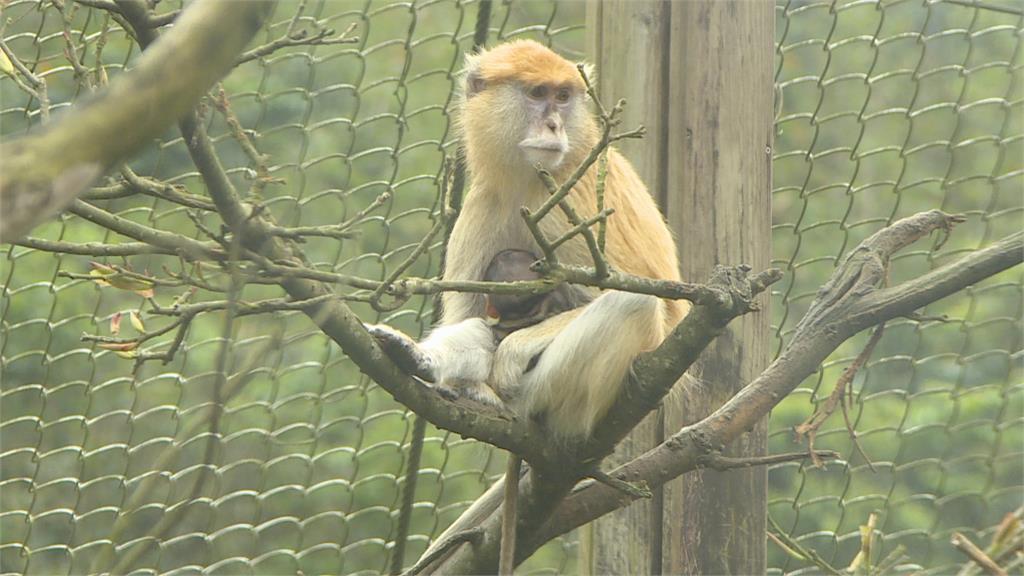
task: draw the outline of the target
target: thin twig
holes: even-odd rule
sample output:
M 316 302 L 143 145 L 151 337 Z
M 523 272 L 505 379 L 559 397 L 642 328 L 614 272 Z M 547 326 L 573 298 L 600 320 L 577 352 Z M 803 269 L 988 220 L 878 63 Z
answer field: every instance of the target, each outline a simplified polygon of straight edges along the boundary
M 102 227 L 134 239 L 154 245 L 171 251 L 189 260 L 222 260 L 226 255 L 220 248 L 182 236 L 178 234 L 149 227 L 113 214 L 81 200 L 74 200 L 70 206 L 69 211 Z
M 846 569 L 846 573 L 856 574 L 860 573 L 871 575 L 875 573 L 872 567 L 872 561 L 874 542 L 874 538 L 877 521 L 877 513 L 871 512 L 868 517 L 867 523 L 859 526 L 860 537 L 861 537 L 860 548 L 854 558 Z
M 593 278 L 600 281 L 610 274 L 609 268 L 603 252 L 603 227 L 599 233 L 600 239 L 596 238 L 588 226 L 583 226 L 583 220 L 567 200 L 568 194 L 598 159 L 605 159 L 608 146 L 613 142 L 627 138 L 641 138 L 645 133 L 645 128 L 641 126 L 634 130 L 618 134 L 612 134 L 611 130 L 621 122 L 620 115 L 626 103 L 624 99 L 620 99 L 610 112 L 604 107 L 586 73 L 584 65 L 580 64 L 576 66 L 586 86 L 587 93 L 596 106 L 601 127 L 601 136 L 581 163 L 559 187 L 549 172 L 539 167 L 536 172 L 551 196 L 534 211 L 523 208 L 522 214 L 532 234 L 544 252 L 546 241 L 550 249 L 550 242 L 540 234 L 539 223 L 555 206 L 559 207 L 575 231 L 583 237 L 594 263 Z M 557 264 L 553 249 L 545 252 L 545 261 L 550 265 Z M 599 178 L 601 187 L 598 210 L 603 212 L 603 178 L 599 168 Z
M 454 215 L 448 203 L 448 192 L 454 167 L 451 159 L 445 159 L 444 168 L 439 186 L 439 210 L 433 226 L 415 247 L 406 259 L 395 267 L 384 281 L 374 291 L 370 298 L 370 302 L 374 309 L 381 311 L 393 310 L 404 304 L 405 300 L 401 294 L 397 294 L 395 301 L 385 306 L 380 301 L 382 297 L 391 287 L 398 278 L 425 252 L 429 249 L 431 243 L 436 235 L 446 228 L 447 221 Z
M 237 307 L 236 316 L 242 316 L 281 311 L 299 311 L 335 299 L 344 298 L 338 294 L 330 293 L 318 297 L 297 301 L 286 298 L 269 299 L 251 302 L 236 300 L 233 305 Z M 193 315 L 205 312 L 228 309 L 232 304 L 231 300 L 223 300 L 219 301 L 206 301 L 193 304 L 181 304 L 168 307 L 162 307 L 156 306 L 151 312 L 156 315 L 173 316 L 182 316 Z
M 596 224 L 605 224 L 608 216 L 614 214 L 615 210 L 611 208 L 600 210 L 596 215 L 581 221 L 581 222 L 551 242 L 551 248 L 555 249 L 582 232 L 584 228 L 588 228 Z M 601 251 L 600 244 L 600 240 L 598 240 L 598 250 Z
M 76 6 L 67 10 L 63 0 L 52 0 L 52 4 L 62 16 L 62 36 L 65 42 L 64 54 L 66 59 L 71 65 L 74 71 L 74 76 L 78 83 L 90 91 L 94 91 L 95 87 L 90 80 L 88 68 L 83 64 L 78 55 L 79 46 L 72 37 L 72 24 L 73 12 L 77 10 Z M 82 55 L 82 59 L 84 59 L 85 51 L 83 48 Z
M 584 225 L 584 221 L 568 201 L 564 194 L 557 203 L 567 220 L 584 239 L 594 263 L 594 275 L 597 280 L 608 276 L 608 264 L 603 254 L 600 250 L 596 239 L 589 227 Z M 546 170 L 540 169 L 537 173 L 552 197 L 561 193 L 551 175 Z M 542 216 L 535 214 L 528 216 L 537 225 Z M 566 241 L 562 239 L 560 243 Z
M 770 526 L 769 534 L 774 535 L 777 540 L 784 544 L 784 548 L 788 551 L 797 553 L 801 558 L 814 564 L 831 576 L 840 576 L 842 572 L 825 561 L 817 552 L 812 549 L 805 547 L 787 534 L 774 520 L 771 515 L 767 515 L 767 520 Z
M 813 455 L 813 444 L 820 427 L 834 412 L 837 406 L 841 406 L 848 433 L 858 451 L 865 460 L 871 470 L 875 471 L 873 464 L 860 445 L 855 431 L 850 420 L 846 404 L 845 393 L 860 368 L 864 366 L 882 335 L 885 323 L 881 323 L 873 332 L 865 346 L 851 364 L 846 368 L 837 381 L 833 390 L 822 406 L 802 423 L 794 428 L 797 440 L 807 437 L 809 449 Z M 823 464 L 818 458 L 811 456 L 815 466 L 819 467 Z
M 740 458 L 723 456 L 717 453 L 710 454 L 700 461 L 701 465 L 721 471 L 737 468 L 746 468 L 756 466 L 762 466 L 807 459 L 835 459 L 840 457 L 840 453 L 830 450 L 820 450 L 822 451 L 809 452 L 786 453 L 752 457 L 744 457 Z
M 588 477 L 602 484 L 604 484 L 635 499 L 649 499 L 654 495 L 645 482 L 632 482 L 621 479 L 604 472 L 598 468 L 594 468 L 587 473 Z
M 960 532 L 954 532 L 951 538 L 951 544 L 989 574 L 993 576 L 1007 576 L 1007 572 L 994 561 L 983 551 Z
M 907 558 L 905 545 L 899 544 L 875 565 L 873 574 L 882 575 L 890 574 L 893 568 L 898 564 Z
M 175 252 L 167 248 L 156 246 L 142 242 L 130 242 L 115 244 L 101 243 L 97 242 L 75 243 L 49 240 L 31 237 L 25 237 L 14 242 L 14 244 L 41 251 L 58 253 L 100 257 L 109 256 L 130 256 L 144 254 L 159 254 L 174 255 Z
M 247 134 L 240 121 L 233 111 L 226 93 L 222 85 L 218 84 L 215 91 L 215 96 L 212 100 L 214 105 L 224 118 L 230 133 L 254 166 L 255 175 L 250 191 L 250 195 L 260 196 L 268 183 L 283 183 L 284 179 L 274 179 L 270 174 L 268 166 L 269 156 L 258 151 L 251 137 Z
M 215 210 L 213 203 L 206 197 L 188 193 L 183 186 L 170 184 L 151 178 L 139 176 L 129 166 L 123 165 L 120 171 L 125 183 L 125 189 L 147 195 L 191 208 L 209 211 Z
M 17 56 L 9 47 L 1 36 L 0 39 L 0 49 L 11 63 L 18 74 L 10 74 L 9 76 L 20 89 L 39 101 L 39 109 L 41 120 L 45 124 L 49 119 L 50 105 L 47 86 L 44 80 L 32 72 Z M 22 76 L 28 84 L 21 80 Z
M 558 265 L 557 256 L 550 242 L 539 226 L 538 219 L 534 218 L 530 210 L 524 206 L 520 208 L 520 212 L 521 216 L 524 220 L 524 222 L 541 251 L 545 261 L 551 266 Z
M 354 21 L 342 34 L 333 38 L 328 37 L 335 33 L 334 29 L 326 28 L 318 30 L 313 36 L 309 36 L 308 31 L 303 30 L 296 32 L 290 31 L 284 36 L 268 43 L 257 47 L 241 54 L 236 62 L 236 66 L 268 55 L 278 50 L 286 47 L 347 44 L 358 43 L 359 37 L 347 37 L 356 27 Z
M 287 227 L 275 225 L 269 225 L 269 233 L 284 238 L 297 239 L 305 237 L 327 237 L 341 239 L 347 239 L 357 237 L 360 232 L 350 229 L 366 220 L 369 214 L 386 203 L 391 198 L 391 194 L 386 191 L 380 194 L 367 206 L 361 210 L 351 218 L 339 224 L 319 226 L 303 226 Z
M 605 193 L 607 174 L 608 154 L 607 149 L 599 158 L 598 163 L 595 193 L 596 193 L 597 209 L 599 214 L 605 211 Z M 605 254 L 606 234 L 607 223 L 606 219 L 601 219 L 598 223 L 597 243 L 600 253 Z

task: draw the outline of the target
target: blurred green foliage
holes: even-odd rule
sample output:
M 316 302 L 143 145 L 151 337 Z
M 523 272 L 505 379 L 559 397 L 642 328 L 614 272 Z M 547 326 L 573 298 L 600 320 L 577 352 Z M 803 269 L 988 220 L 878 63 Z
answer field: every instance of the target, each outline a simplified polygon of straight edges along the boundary
M 237 319 L 225 335 L 219 313 L 197 319 L 172 363 L 141 366 L 80 339 L 81 333 L 106 334 L 115 313 L 138 309 L 151 330 L 168 320 L 147 315 L 141 297 L 59 274 L 87 272 L 89 258 L 5 246 L 0 357 L 0 573 L 81 573 L 108 566 L 134 553 L 133 568 L 164 572 L 200 567 L 216 573 L 378 573 L 388 569 L 412 427 L 411 415 L 365 377 L 303 315 L 286 313 Z M 893 260 L 892 282 L 913 277 L 1021 228 L 1024 202 L 1021 17 L 988 10 L 913 0 L 900 2 L 785 2 L 777 4 L 777 132 L 774 168 L 774 255 L 787 276 L 772 294 L 773 324 L 779 348 L 838 258 L 882 225 L 917 211 L 937 207 L 969 216 L 937 253 L 922 241 Z M 1021 505 L 1024 486 L 1024 394 L 1021 387 L 1021 272 L 1013 269 L 923 311 L 948 321 L 902 320 L 890 323 L 870 362 L 854 382 L 853 421 L 875 471 L 856 453 L 839 413 L 818 434 L 816 447 L 840 450 L 844 458 L 822 470 L 793 463 L 770 469 L 770 514 L 796 538 L 841 567 L 860 549 L 857 527 L 878 511 L 882 556 L 899 543 L 907 547 L 906 571 L 917 565 L 942 574 L 961 560 L 947 542 L 953 528 L 984 540 L 1003 514 Z M 312 29 L 314 19 L 339 32 L 355 22 L 359 44 L 287 48 L 240 66 L 223 83 L 234 111 L 282 183 L 269 185 L 261 197 L 280 225 L 318 225 L 344 222 L 386 192 L 391 195 L 348 240 L 310 238 L 302 248 L 318 268 L 378 279 L 402 262 L 432 225 L 442 158 L 455 150 L 450 111 L 462 55 L 471 45 L 478 3 L 455 0 L 406 2 L 332 0 L 306 3 L 298 25 Z M 89 92 L 98 65 L 112 78 L 130 65 L 138 50 L 103 11 L 78 7 L 66 22 L 51 4 L 13 0 L 3 8 L 5 42 L 47 83 L 55 114 Z M 504 454 L 429 428 L 416 493 L 407 564 L 503 470 Z M 583 2 L 495 1 L 489 41 L 531 36 L 577 58 L 584 47 Z M 793 450 L 791 428 L 811 414 L 867 339 L 853 338 L 771 415 L 771 451 Z M 130 163 L 136 172 L 206 194 L 178 133 L 172 129 Z M 144 195 L 100 203 L 123 217 L 199 239 L 204 236 L 182 207 Z M 12 137 L 39 123 L 38 103 L 0 76 L 0 135 Z M 215 110 L 205 115 L 221 159 L 239 190 L 251 188 L 253 169 Z M 35 237 L 73 242 L 126 240 L 68 214 L 33 231 Z M 418 334 L 431 322 L 433 301 L 419 298 L 385 317 L 356 303 L 360 316 Z M 575 542 L 571 537 L 549 544 L 524 566 L 523 573 L 575 573 Z M 218 356 L 227 345 L 228 375 L 248 378 L 213 420 Z M 194 271 L 174 257 L 143 256 L 105 261 L 155 273 Z M 301 4 L 283 1 L 258 44 L 280 37 Z M 774 571 L 815 571 L 769 544 L 769 564 Z M 437 273 L 440 241 L 408 271 L 416 276 Z M 272 287 L 249 284 L 242 295 L 247 301 L 281 295 Z M 69 39 L 90 77 L 78 78 L 64 53 Z M 166 306 L 185 290 L 160 286 L 155 297 Z M 170 335 L 146 345 L 167 347 Z M 224 296 L 200 291 L 199 300 Z M 178 7 L 165 0 L 159 12 Z

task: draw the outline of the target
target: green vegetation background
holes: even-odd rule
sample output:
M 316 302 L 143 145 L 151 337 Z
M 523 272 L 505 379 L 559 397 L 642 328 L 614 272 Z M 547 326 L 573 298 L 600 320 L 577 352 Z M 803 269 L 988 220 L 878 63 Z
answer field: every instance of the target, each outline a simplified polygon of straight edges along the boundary
M 80 573 L 108 564 L 102 550 L 113 541 L 119 557 L 140 548 L 138 566 L 164 572 L 196 566 L 223 573 L 375 573 L 387 571 L 413 418 L 368 380 L 304 316 L 285 314 L 238 320 L 231 335 L 232 371 L 255 369 L 250 381 L 228 400 L 216 431 L 207 432 L 216 357 L 222 343 L 219 315 L 197 320 L 173 363 L 133 369 L 133 363 L 80 340 L 82 332 L 106 334 L 114 313 L 145 309 L 139 296 L 57 274 L 87 272 L 89 259 L 5 246 L 0 273 L 3 282 L 0 422 L 0 573 Z M 837 260 L 856 243 L 894 219 L 934 207 L 970 217 L 936 254 L 923 241 L 893 261 L 892 282 L 912 277 L 1021 228 L 1024 160 L 1021 18 L 988 10 L 908 1 L 777 4 L 777 131 L 774 170 L 774 256 L 787 275 L 772 295 L 771 315 L 779 347 Z M 876 511 L 884 555 L 902 543 L 912 564 L 945 574 L 959 558 L 947 543 L 954 528 L 981 542 L 1003 515 L 1022 504 L 1024 401 L 1021 385 L 1021 272 L 1012 270 L 923 311 L 948 322 L 905 320 L 890 323 L 868 367 L 856 378 L 852 418 L 873 468 L 856 452 L 838 413 L 825 424 L 816 447 L 841 450 L 844 460 L 822 469 L 791 463 L 770 469 L 770 514 L 782 527 L 839 567 L 849 564 L 859 547 L 858 526 Z M 453 0 L 402 2 L 309 1 L 304 13 L 339 31 L 356 22 L 357 45 L 289 48 L 241 66 L 223 81 L 234 109 L 283 184 L 269 186 L 263 198 L 281 225 L 320 225 L 346 220 L 386 191 L 392 196 L 348 241 L 310 239 L 303 249 L 321 268 L 382 279 L 430 229 L 442 156 L 455 150 L 449 112 L 462 52 L 470 47 L 478 4 Z M 503 470 L 504 454 L 430 428 L 418 482 L 407 561 L 412 559 Z M 65 57 L 64 23 L 52 5 L 16 0 L 3 7 L 4 39 L 47 83 L 56 113 L 87 93 Z M 572 57 L 582 57 L 584 3 L 516 0 L 494 3 L 490 40 L 533 37 Z M 771 416 L 771 451 L 794 450 L 791 428 L 808 417 L 867 339 L 864 334 L 844 346 Z M 100 11 L 82 8 L 71 18 L 68 32 L 85 67 L 95 70 L 97 59 L 113 78 L 138 55 L 121 30 Z M 206 193 L 177 133 L 171 130 L 130 163 L 137 172 Z M 121 216 L 198 238 L 201 234 L 182 208 L 144 196 L 105 202 Z M 39 123 L 38 104 L 0 75 L 0 135 L 12 138 Z M 34 230 L 33 236 L 75 242 L 125 240 L 70 215 Z M 249 166 L 217 113 L 208 114 L 218 151 L 240 190 L 251 185 Z M 418 334 L 431 323 L 432 301 L 422 298 L 385 317 L 357 304 L 361 316 Z M 575 573 L 573 537 L 549 544 L 524 566 L 524 573 Z M 260 43 L 280 36 L 299 3 L 282 2 Z M 135 270 L 182 269 L 173 257 L 132 257 Z M 769 543 L 772 571 L 798 572 L 805 566 Z M 437 273 L 439 243 L 409 271 L 417 276 Z M 159 520 L 182 513 L 159 541 L 148 535 Z M 275 290 L 250 284 L 245 299 L 278 296 Z M 158 286 L 156 298 L 166 305 L 183 291 Z M 212 466 L 203 464 L 208 439 L 214 448 Z M 167 322 L 142 314 L 149 328 Z

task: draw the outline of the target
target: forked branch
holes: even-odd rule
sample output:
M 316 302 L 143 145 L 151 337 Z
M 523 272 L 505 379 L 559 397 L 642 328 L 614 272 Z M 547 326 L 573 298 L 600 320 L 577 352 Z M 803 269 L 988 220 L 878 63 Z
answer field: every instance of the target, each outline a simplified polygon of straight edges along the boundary
M 1018 264 L 1024 260 L 1024 233 L 1018 233 L 912 280 L 887 288 L 881 288 L 890 257 L 898 250 L 936 230 L 947 231 L 962 218 L 932 210 L 899 221 L 868 238 L 845 258 L 819 293 L 786 348 L 768 368 L 718 410 L 700 422 L 684 428 L 652 450 L 608 473 L 619 480 L 656 486 L 713 461 L 721 447 L 729 445 L 765 415 L 820 365 L 841 343 L 858 332 L 889 319 L 906 314 Z M 542 523 L 521 528 L 517 557 L 525 558 L 546 541 L 632 502 L 637 496 L 597 482 L 566 495 Z M 721 324 L 712 310 L 698 306 L 656 352 L 639 360 L 634 368 L 636 384 L 631 383 L 616 409 L 630 402 L 630 391 L 658 388 L 678 378 L 689 364 L 684 358 L 694 353 L 686 347 L 701 341 L 695 331 L 701 326 Z M 498 511 L 475 524 L 485 529 L 484 544 L 474 549 L 461 548 L 437 568 L 437 573 L 473 573 L 493 569 L 498 551 L 485 545 L 496 536 Z M 537 483 L 527 477 L 524 490 L 537 490 Z M 749 300 L 740 296 L 732 305 L 744 307 Z M 613 420 L 599 425 L 597 430 L 617 426 Z M 741 277 L 734 268 L 728 275 Z M 600 432 L 594 443 L 601 443 Z

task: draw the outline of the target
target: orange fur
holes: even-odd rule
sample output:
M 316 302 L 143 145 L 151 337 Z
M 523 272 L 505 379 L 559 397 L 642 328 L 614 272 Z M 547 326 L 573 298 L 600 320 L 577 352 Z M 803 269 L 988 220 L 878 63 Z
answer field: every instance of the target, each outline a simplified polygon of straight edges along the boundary
M 547 84 L 557 86 L 571 86 L 581 91 L 586 89 L 577 69 L 573 64 L 539 43 L 532 40 L 515 40 L 485 51 L 473 58 L 479 62 L 478 73 L 489 84 L 517 81 L 530 85 Z
M 675 244 L 660 212 L 630 163 L 612 147 L 608 153 L 608 165 L 605 186 L 605 204 L 616 211 L 607 221 L 606 258 L 614 268 L 633 275 L 656 279 L 680 281 L 678 258 Z M 596 183 L 597 169 L 595 164 L 570 192 L 570 201 L 586 217 L 597 213 Z M 666 333 L 678 323 L 690 308 L 688 302 L 667 300 L 664 328 Z

